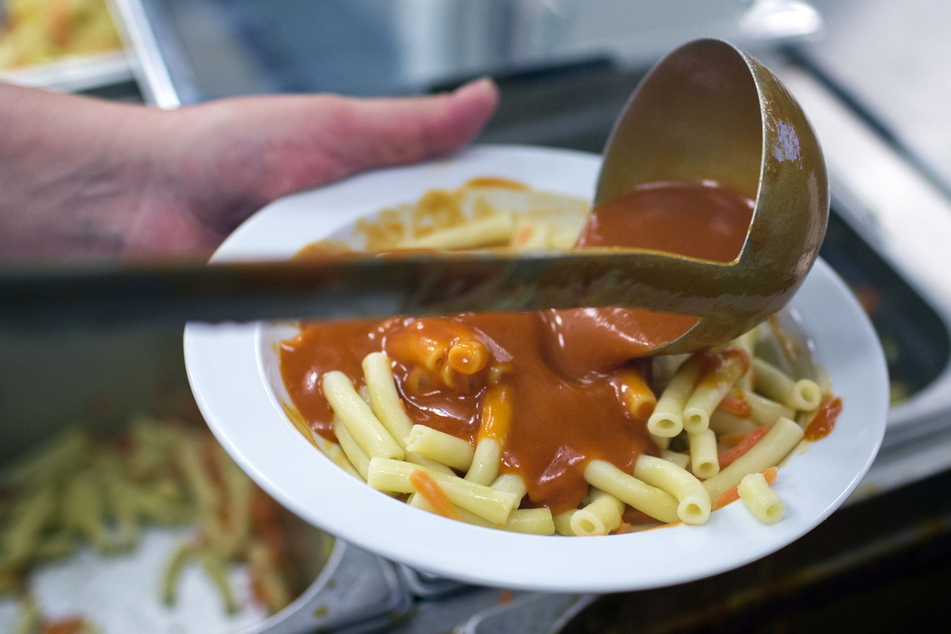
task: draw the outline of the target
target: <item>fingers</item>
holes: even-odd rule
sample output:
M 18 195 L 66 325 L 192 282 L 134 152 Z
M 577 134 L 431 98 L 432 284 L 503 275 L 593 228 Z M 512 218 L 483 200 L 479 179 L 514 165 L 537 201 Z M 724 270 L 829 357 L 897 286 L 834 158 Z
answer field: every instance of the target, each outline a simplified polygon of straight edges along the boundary
M 309 154 L 291 170 L 282 170 L 286 177 L 293 175 L 294 183 L 284 182 L 285 187 L 300 188 L 323 184 L 368 169 L 414 162 L 453 151 L 471 141 L 481 130 L 496 108 L 498 101 L 498 90 L 490 79 L 482 79 L 466 85 L 451 93 L 433 96 L 391 99 L 359 99 L 321 95 L 305 129 L 306 146 L 296 145 L 294 154 Z
M 381 166 L 413 162 L 455 150 L 469 142 L 477 135 L 494 111 L 498 102 L 498 90 L 491 80 L 483 79 L 467 84 L 450 94 L 405 99 L 365 100 L 342 100 L 338 114 L 339 137 L 327 141 L 335 141 L 333 148 L 342 168 L 348 173 Z
M 499 91 L 490 79 L 475 81 L 449 94 L 407 98 L 363 99 L 331 95 L 284 95 L 229 99 L 166 113 L 166 126 L 162 147 L 172 148 L 171 158 L 165 159 L 186 189 L 190 207 L 203 223 L 224 235 L 248 215 L 270 201 L 290 193 L 331 183 L 354 173 L 384 166 L 410 163 L 453 151 L 474 139 L 497 107 Z

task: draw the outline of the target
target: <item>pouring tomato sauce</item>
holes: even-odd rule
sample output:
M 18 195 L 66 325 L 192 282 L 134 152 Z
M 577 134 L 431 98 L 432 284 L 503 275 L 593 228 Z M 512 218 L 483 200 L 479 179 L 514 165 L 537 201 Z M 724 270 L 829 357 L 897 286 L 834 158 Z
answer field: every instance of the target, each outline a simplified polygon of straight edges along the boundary
M 683 335 L 696 323 L 696 318 L 620 308 L 599 308 L 516 313 L 468 314 L 436 318 L 406 318 L 306 325 L 298 336 L 282 343 L 280 351 L 282 378 L 294 405 L 316 432 L 332 440 L 332 411 L 321 390 L 320 379 L 326 371 L 341 370 L 358 385 L 363 384 L 361 361 L 368 353 L 383 350 L 393 361 L 397 386 L 411 420 L 474 442 L 479 430 L 481 405 L 489 386 L 500 382 L 510 390 L 513 403 L 512 423 L 505 439 L 501 471 L 519 474 L 526 483 L 530 504 L 548 506 L 555 514 L 578 506 L 588 487 L 581 474 L 588 461 L 602 458 L 629 472 L 640 454 L 656 452 L 642 420 L 634 420 L 623 405 L 619 371 L 634 368 L 650 380 L 646 351 Z M 577 242 L 577 246 L 620 246 L 664 251 L 720 262 L 731 262 L 740 255 L 752 217 L 753 202 L 733 190 L 711 184 L 657 183 L 643 186 L 594 208 Z M 456 363 L 448 352 L 455 346 L 481 346 L 485 361 L 480 367 Z

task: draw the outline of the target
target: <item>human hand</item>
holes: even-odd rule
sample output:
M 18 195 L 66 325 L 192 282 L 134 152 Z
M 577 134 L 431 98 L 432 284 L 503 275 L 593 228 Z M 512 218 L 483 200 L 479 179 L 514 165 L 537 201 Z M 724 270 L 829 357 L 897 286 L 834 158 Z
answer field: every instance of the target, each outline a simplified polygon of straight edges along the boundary
M 295 95 L 234 98 L 167 111 L 0 85 L 0 131 L 6 142 L 0 142 L 0 250 L 6 257 L 183 254 L 206 256 L 246 217 L 275 198 L 299 190 L 329 183 L 366 169 L 412 162 L 455 150 L 474 138 L 496 107 L 498 95 L 492 82 L 483 79 L 448 95 L 399 99 L 356 99 L 330 95 Z

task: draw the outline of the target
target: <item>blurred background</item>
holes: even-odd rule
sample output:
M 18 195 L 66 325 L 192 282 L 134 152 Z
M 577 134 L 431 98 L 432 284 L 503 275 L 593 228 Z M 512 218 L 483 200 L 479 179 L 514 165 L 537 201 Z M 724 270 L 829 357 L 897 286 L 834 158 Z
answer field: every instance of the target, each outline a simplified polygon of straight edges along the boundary
M 392 631 L 568 632 L 828 629 L 845 621 L 873 632 L 930 623 L 941 610 L 951 576 L 951 390 L 949 374 L 951 307 L 951 81 L 951 5 L 937 0 L 682 0 L 675 2 L 619 0 L 272 0 L 0 0 L 0 80 L 171 109 L 233 95 L 285 92 L 330 92 L 362 96 L 425 94 L 447 90 L 475 77 L 492 76 L 502 89 L 500 109 L 477 142 L 529 144 L 600 153 L 615 118 L 644 72 L 664 53 L 692 38 L 719 37 L 744 47 L 775 71 L 804 107 L 823 145 L 832 181 L 832 216 L 822 255 L 851 286 L 874 322 L 890 363 L 892 407 L 883 451 L 851 502 L 810 535 L 765 560 L 711 579 L 662 590 L 599 597 L 500 593 L 432 578 L 340 545 L 320 546 L 320 559 L 296 586 L 320 597 L 326 609 L 320 626 L 345 631 Z M 0 465 L 17 459 L 74 422 L 112 429 L 123 427 L 135 415 L 196 420 L 181 357 L 181 333 L 172 329 L 139 329 L 83 335 L 0 333 Z M 79 611 L 104 631 L 294 631 L 288 620 L 256 607 L 225 613 L 200 574 L 182 578 L 207 599 L 162 608 L 154 591 L 154 572 L 105 572 L 99 557 L 90 557 L 67 571 L 52 569 L 34 584 L 43 613 L 60 619 Z M 9 631 L 24 619 L 24 596 L 7 593 L 0 575 L 0 630 Z M 164 533 L 141 565 L 161 566 L 173 544 Z M 342 578 L 362 589 L 362 602 L 332 591 Z M 294 538 L 312 546 L 324 538 L 303 527 Z M 94 597 L 84 581 L 92 576 L 101 582 Z M 238 589 L 244 577 L 232 570 Z

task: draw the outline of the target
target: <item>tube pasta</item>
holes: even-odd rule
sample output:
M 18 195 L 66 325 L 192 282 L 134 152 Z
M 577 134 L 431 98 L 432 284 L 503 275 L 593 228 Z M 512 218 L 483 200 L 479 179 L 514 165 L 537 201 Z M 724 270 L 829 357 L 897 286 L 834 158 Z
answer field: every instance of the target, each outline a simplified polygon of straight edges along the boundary
M 493 482 L 498 475 L 503 443 L 511 424 L 513 407 L 511 390 L 507 386 L 500 384 L 494 384 L 487 391 L 480 419 L 480 424 L 474 456 L 465 478 L 471 481 L 487 485 Z
M 360 396 L 347 376 L 341 372 L 333 371 L 325 374 L 322 379 L 322 386 L 325 396 L 340 420 L 363 450 L 372 457 L 401 459 L 405 456 L 403 451 L 375 415 L 370 407 Z
M 691 458 L 689 454 L 673 451 L 666 449 L 660 449 L 660 457 L 675 464 L 680 467 L 686 469 L 690 466 Z
M 664 523 L 673 523 L 679 521 L 678 502 L 670 493 L 622 471 L 612 464 L 602 460 L 591 460 L 584 470 L 584 478 L 590 485 L 610 494 L 636 509 Z
M 527 493 L 527 488 L 524 481 L 519 475 L 509 473 L 501 475 L 491 484 L 491 488 L 499 491 L 503 491 L 511 493 L 521 500 Z
M 759 442 L 712 478 L 702 482 L 713 500 L 725 491 L 738 484 L 745 475 L 761 471 L 779 464 L 795 447 L 803 439 L 804 431 L 798 424 L 788 418 L 780 418 Z
M 407 443 L 414 425 L 407 415 L 396 389 L 396 380 L 393 376 L 393 368 L 389 357 L 384 352 L 371 352 L 361 362 L 371 409 L 396 443 L 405 453 L 404 458 L 409 462 L 449 473 L 453 470 L 439 461 L 407 449 Z
M 333 425 L 334 434 L 349 463 L 362 479 L 366 481 L 370 457 L 357 442 L 346 426 L 341 421 L 335 414 Z
M 657 436 L 653 434 L 649 434 L 650 438 L 659 449 L 663 451 L 669 450 L 671 442 L 671 437 L 665 437 Z
M 749 365 L 749 359 L 744 351 L 738 348 L 727 348 L 713 357 L 714 367 L 703 373 L 683 407 L 682 420 L 683 428 L 689 433 L 698 433 L 708 428 L 710 415 L 739 378 L 747 372 Z
M 412 428 L 412 423 L 406 414 L 396 388 L 396 384 L 389 357 L 384 352 L 374 352 L 367 355 L 361 362 L 373 412 L 400 447 L 405 450 L 407 440 Z
M 346 454 L 338 442 L 326 448 L 325 453 L 330 460 L 353 477 L 366 480 L 356 469 L 350 461 Z
M 757 519 L 766 524 L 773 524 L 781 520 L 785 512 L 785 508 L 781 499 L 770 487 L 762 473 L 757 472 L 745 475 L 740 482 L 737 490 L 740 498 Z
M 413 425 L 405 448 L 411 451 L 460 471 L 468 470 L 473 461 L 474 451 L 471 445 L 467 441 L 423 425 Z
M 751 407 L 750 418 L 756 426 L 764 425 L 771 426 L 778 418 L 783 417 L 792 419 L 795 415 L 794 409 L 760 394 L 752 391 L 743 391 L 742 396 Z
M 747 434 L 758 426 L 751 417 L 747 418 L 739 417 L 719 409 L 714 411 L 711 417 L 709 427 L 717 436 L 732 434 Z M 775 418 L 770 421 L 771 425 Z
M 571 525 L 571 520 L 574 514 L 578 512 L 578 509 L 571 509 L 553 516 L 553 523 L 555 531 L 557 534 L 565 536 L 577 536 Z
M 782 370 L 760 358 L 755 358 L 752 364 L 755 377 L 757 391 L 770 398 L 794 410 L 811 410 L 816 408 L 820 405 L 823 393 L 817 382 L 807 379 L 794 380 Z
M 700 376 L 702 366 L 698 357 L 692 355 L 682 364 L 674 374 L 670 382 L 660 395 L 654 410 L 648 420 L 647 426 L 649 433 L 662 437 L 675 437 L 683 430 L 684 423 L 683 419 L 684 407 Z
M 678 354 L 674 355 L 660 355 L 653 358 L 652 369 L 653 378 L 656 384 L 660 386 L 666 386 L 670 382 L 677 371 L 690 356 L 690 354 Z
M 470 467 L 465 476 L 465 480 L 484 485 L 488 485 L 495 481 L 498 476 L 499 467 L 501 456 L 501 446 L 498 441 L 491 438 L 482 438 L 477 444 Z
M 716 434 L 710 428 L 701 432 L 688 434 L 690 470 L 697 478 L 707 479 L 717 474 L 720 470 L 718 458 Z
M 712 504 L 710 495 L 696 476 L 672 463 L 657 457 L 642 455 L 635 462 L 634 477 L 672 495 L 677 501 L 677 516 L 687 524 L 702 524 L 708 519 Z
M 657 397 L 644 380 L 640 373 L 632 369 L 623 369 L 618 375 L 622 390 L 622 398 L 629 413 L 635 420 L 647 420 L 654 411 L 657 404 Z
M 549 509 L 544 507 L 531 509 L 516 509 L 511 512 L 505 522 L 501 526 L 465 509 L 455 508 L 459 520 L 474 525 L 528 534 L 547 535 L 555 534 L 556 530 L 554 519 Z M 420 495 L 414 494 L 407 503 L 415 507 L 429 512 L 436 513 L 436 509 Z
M 465 480 L 463 478 L 402 461 L 377 457 L 370 459 L 367 482 L 372 488 L 400 493 L 414 493 L 415 489 L 410 481 L 410 476 L 413 470 L 418 469 L 427 472 L 440 487 L 454 505 L 474 513 L 498 525 L 504 524 L 509 514 L 517 505 L 519 501 L 513 493 L 495 490 L 489 487 Z
M 623 512 L 625 504 L 613 496 L 603 491 L 593 490 L 591 494 L 591 501 L 586 505 L 573 513 L 569 520 L 571 529 L 574 535 L 587 536 L 606 535 L 614 531 L 621 525 Z
M 729 346 L 738 348 L 744 351 L 750 360 L 754 359 L 756 344 L 760 335 L 760 326 L 755 326 L 750 330 L 730 342 Z M 753 375 L 748 367 L 747 371 L 742 374 L 736 382 L 736 386 L 744 390 L 751 390 L 753 386 Z
M 516 509 L 511 512 L 508 519 L 501 528 L 508 531 L 530 534 L 547 535 L 551 535 L 555 533 L 555 526 L 551 510 L 545 507 L 540 508 L 526 509 Z
M 505 439 L 511 425 L 513 407 L 511 390 L 506 386 L 499 383 L 491 386 L 487 392 L 480 421 L 479 439 L 490 438 L 502 443 Z

